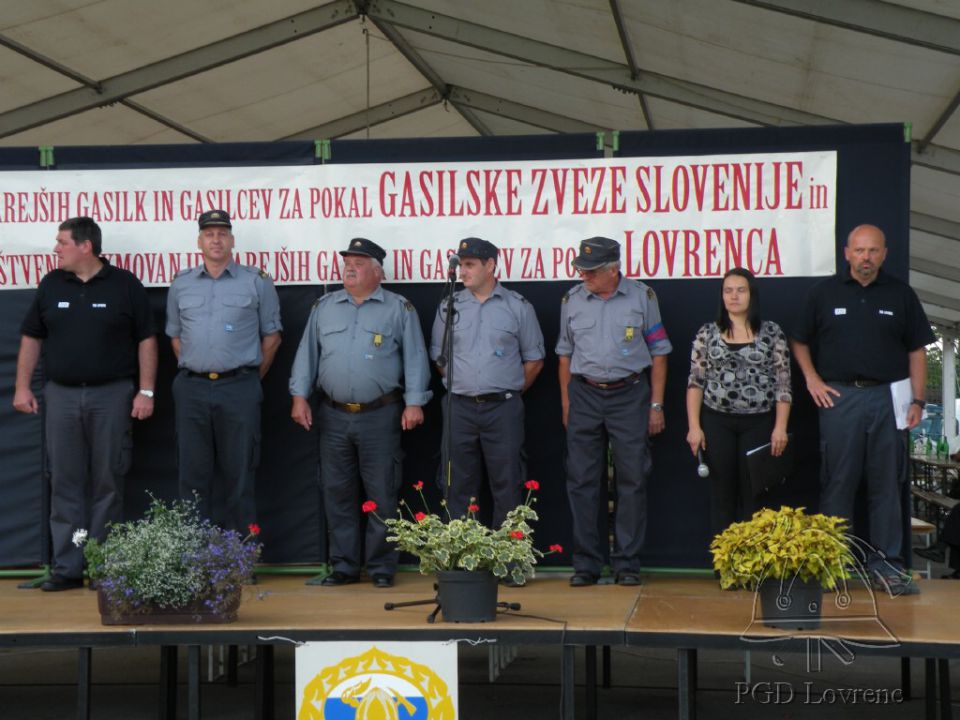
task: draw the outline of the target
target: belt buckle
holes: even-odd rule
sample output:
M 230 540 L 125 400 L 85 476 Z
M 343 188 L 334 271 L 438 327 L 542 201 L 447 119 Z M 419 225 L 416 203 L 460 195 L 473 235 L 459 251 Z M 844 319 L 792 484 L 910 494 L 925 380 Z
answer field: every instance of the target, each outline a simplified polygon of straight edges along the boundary
M 612 383 L 607 383 L 603 382 L 605 383 L 596 383 L 596 386 L 602 389 L 608 389 L 609 387 Z
M 860 380 L 859 379 L 854 381 L 854 386 L 857 388 L 862 389 L 868 387 L 868 385 L 866 381 Z
M 474 399 L 477 404 L 483 404 L 489 401 L 484 397 L 480 395 L 476 395 L 478 396 L 474 396 Z
M 349 402 L 351 403 L 344 403 L 345 408 L 348 412 L 353 413 L 359 413 L 363 407 L 361 403 Z
M 209 372 L 206 377 L 210 380 L 215 380 L 219 379 L 220 375 L 218 372 Z

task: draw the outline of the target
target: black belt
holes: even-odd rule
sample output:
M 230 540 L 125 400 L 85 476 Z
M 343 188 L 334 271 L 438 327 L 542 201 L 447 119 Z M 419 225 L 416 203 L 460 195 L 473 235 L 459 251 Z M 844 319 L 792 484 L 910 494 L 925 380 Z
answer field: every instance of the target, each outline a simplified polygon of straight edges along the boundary
M 187 375 L 190 377 L 206 379 L 213 381 L 230 378 L 242 374 L 256 371 L 259 372 L 259 367 L 248 367 L 246 366 L 230 370 L 215 372 L 195 372 L 190 370 L 186 370 Z
M 395 390 L 367 403 L 341 403 L 334 400 L 325 394 L 321 397 L 325 402 L 332 407 L 339 410 L 351 413 L 360 413 L 380 408 L 397 402 L 402 399 L 403 393 L 399 390 Z
M 858 380 L 846 381 L 840 380 L 824 381 L 829 385 L 837 385 L 861 388 L 875 387 L 877 386 L 891 384 L 887 382 L 869 379 L 856 379 Z
M 489 393 L 473 396 L 458 394 L 454 394 L 455 397 L 460 398 L 480 404 L 482 403 L 506 401 L 518 393 L 513 391 L 506 391 L 508 392 L 493 393 Z
M 641 378 L 643 372 L 637 372 L 618 380 L 606 382 L 600 382 L 594 381 L 582 375 L 574 376 L 586 384 L 594 387 L 606 390 L 617 389 L 622 388 L 635 383 Z
M 63 382 L 51 379 L 51 381 L 58 385 L 66 387 L 84 388 L 91 387 L 99 387 L 117 382 L 132 381 L 133 377 L 121 377 L 119 378 L 105 379 L 105 380 L 69 382 Z

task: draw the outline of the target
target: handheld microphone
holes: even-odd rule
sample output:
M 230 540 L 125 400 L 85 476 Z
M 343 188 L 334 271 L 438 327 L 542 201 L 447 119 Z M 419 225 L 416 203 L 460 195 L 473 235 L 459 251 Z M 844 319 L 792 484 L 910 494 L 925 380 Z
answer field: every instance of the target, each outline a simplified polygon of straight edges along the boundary
M 698 465 L 697 472 L 700 478 L 707 478 L 710 474 L 710 469 L 706 462 L 704 453 L 702 448 L 698 448 L 697 453 Z

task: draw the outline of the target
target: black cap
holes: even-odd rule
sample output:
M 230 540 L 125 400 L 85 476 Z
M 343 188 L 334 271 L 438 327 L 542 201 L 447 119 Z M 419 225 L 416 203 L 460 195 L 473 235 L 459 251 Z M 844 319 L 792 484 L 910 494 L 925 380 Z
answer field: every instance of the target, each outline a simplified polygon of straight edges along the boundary
M 457 254 L 462 258 L 470 257 L 482 260 L 495 259 L 498 257 L 498 248 L 488 241 L 474 237 L 470 237 L 462 239 L 458 245 Z
M 575 267 L 582 270 L 590 270 L 598 268 L 605 264 L 620 261 L 620 246 L 618 242 L 612 239 L 600 236 L 582 240 L 580 244 L 579 255 L 572 261 Z
M 367 256 L 373 258 L 382 263 L 386 255 L 386 251 L 374 242 L 364 238 L 355 238 L 350 241 L 347 249 L 339 252 L 340 256 L 357 255 Z
M 232 228 L 231 222 L 229 214 L 222 210 L 211 210 L 199 215 L 198 224 L 200 229 L 211 226 L 222 226 L 228 228 Z

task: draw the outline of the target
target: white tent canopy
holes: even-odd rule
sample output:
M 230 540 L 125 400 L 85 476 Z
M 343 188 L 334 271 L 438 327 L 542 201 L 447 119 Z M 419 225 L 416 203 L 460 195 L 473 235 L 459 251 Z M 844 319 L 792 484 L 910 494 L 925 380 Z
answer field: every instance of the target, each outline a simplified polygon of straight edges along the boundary
M 960 3 L 943 0 L 607 0 L 339 0 L 322 4 L 304 0 L 168 0 L 159 4 L 133 0 L 36 0 L 4 4 L 0 29 L 0 143 L 7 146 L 208 142 L 359 137 L 377 138 L 852 123 L 907 122 L 913 128 L 911 279 L 932 321 L 948 331 L 960 330 L 960 25 Z

